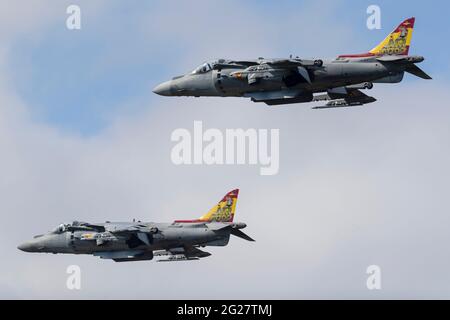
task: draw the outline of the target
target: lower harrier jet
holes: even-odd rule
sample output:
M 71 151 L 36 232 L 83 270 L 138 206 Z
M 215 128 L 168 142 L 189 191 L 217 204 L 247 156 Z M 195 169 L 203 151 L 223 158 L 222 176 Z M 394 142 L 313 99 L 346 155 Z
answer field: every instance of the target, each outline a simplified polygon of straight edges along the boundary
M 227 246 L 231 234 L 249 241 L 255 241 L 240 230 L 246 227 L 246 223 L 233 223 L 239 190 L 235 189 L 227 194 L 207 213 L 198 219 L 194 220 L 177 220 L 172 223 L 119 222 L 115 223 L 109 222 L 92 224 L 84 222 L 75 222 L 58 226 L 55 230 L 47 234 L 35 236 L 33 240 L 21 244 L 18 248 L 24 252 L 82 254 L 90 254 L 105 259 L 111 259 L 117 262 L 152 260 L 154 256 L 167 256 L 159 261 L 197 260 L 211 255 L 210 253 L 200 250 L 199 247 L 212 246 Z
M 341 55 L 332 60 L 310 59 L 302 59 L 298 57 L 292 57 L 284 59 L 266 59 L 262 58 L 252 61 L 229 60 L 223 59 L 205 63 L 195 69 L 192 73 L 176 77 L 157 86 L 153 91 L 157 94 L 164 96 L 195 96 L 247 97 L 256 102 L 263 102 L 269 105 L 277 105 L 316 101 L 328 101 L 325 105 L 314 108 L 329 108 L 353 106 L 358 106 L 376 101 L 376 99 L 365 94 L 360 90 L 373 88 L 373 83 L 398 83 L 402 81 L 405 71 L 423 79 L 432 79 L 416 65 L 425 59 L 421 56 L 408 56 L 411 41 L 415 18 L 409 18 L 404 21 L 378 45 L 367 53 L 359 54 Z

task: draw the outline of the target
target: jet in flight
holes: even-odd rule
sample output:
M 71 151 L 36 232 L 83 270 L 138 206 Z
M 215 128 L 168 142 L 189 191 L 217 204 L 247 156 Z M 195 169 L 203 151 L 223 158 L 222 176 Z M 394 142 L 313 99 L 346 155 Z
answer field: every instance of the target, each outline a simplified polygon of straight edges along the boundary
M 135 221 L 131 222 L 121 222 L 89 223 L 76 221 L 70 224 L 61 224 L 54 230 L 48 233 L 35 236 L 32 240 L 17 246 L 21 251 L 38 253 L 89 254 L 105 259 L 111 259 L 117 262 L 152 260 L 155 256 L 159 257 L 159 261 L 170 261 L 197 260 L 211 255 L 210 253 L 200 250 L 199 247 L 214 246 L 227 246 L 231 235 L 250 241 L 255 241 L 240 230 L 245 228 L 247 224 L 240 222 L 233 222 L 239 191 L 238 188 L 228 193 L 207 213 L 195 220 L 176 220 L 172 223 L 159 223 Z
M 432 79 L 416 65 L 425 59 L 421 56 L 408 56 L 415 21 L 414 17 L 405 20 L 379 44 L 373 49 L 366 53 L 360 54 L 345 54 L 333 59 L 303 59 L 299 57 L 292 57 L 279 59 L 233 60 L 221 59 L 203 64 L 190 73 L 176 77 L 155 87 L 153 93 L 164 96 L 191 96 L 195 97 L 208 96 L 231 97 L 244 97 L 249 98 L 254 102 L 262 102 L 268 105 L 279 105 L 295 103 L 324 101 L 325 105 L 316 106 L 315 109 L 357 106 L 375 102 L 375 98 L 365 94 L 361 90 L 372 88 L 374 83 L 398 83 L 402 81 L 405 72 L 412 74 L 423 79 Z

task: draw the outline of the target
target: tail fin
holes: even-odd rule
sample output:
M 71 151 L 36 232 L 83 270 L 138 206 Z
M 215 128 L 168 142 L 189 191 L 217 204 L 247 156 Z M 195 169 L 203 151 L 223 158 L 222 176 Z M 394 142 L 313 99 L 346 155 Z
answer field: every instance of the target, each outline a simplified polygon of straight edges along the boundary
M 238 197 L 239 189 L 234 189 L 236 190 L 231 191 L 224 196 L 214 207 L 209 210 L 209 212 L 199 218 L 198 220 L 212 222 L 210 221 L 223 222 L 231 222 L 233 221 Z
M 175 223 L 183 223 L 206 222 L 233 222 L 239 191 L 239 189 L 236 189 L 229 192 L 212 208 L 205 214 L 198 219 L 194 220 L 176 220 Z
M 415 21 L 414 17 L 404 20 L 393 32 L 392 32 L 378 45 L 370 51 L 371 54 L 376 55 L 393 55 L 391 54 L 400 55 L 408 55 Z
M 406 19 L 379 44 L 374 48 L 367 53 L 359 54 L 347 54 L 338 56 L 338 58 L 359 58 L 376 56 L 389 55 L 408 55 L 409 50 L 415 21 L 415 17 L 411 17 L 413 18 Z

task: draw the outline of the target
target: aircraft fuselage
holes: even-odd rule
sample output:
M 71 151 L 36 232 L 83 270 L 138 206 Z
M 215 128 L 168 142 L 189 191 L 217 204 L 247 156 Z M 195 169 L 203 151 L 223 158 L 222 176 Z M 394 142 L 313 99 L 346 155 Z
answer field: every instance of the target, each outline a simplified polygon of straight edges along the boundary
M 263 64 L 256 66 L 249 72 L 247 68 L 215 68 L 204 73 L 192 73 L 177 77 L 161 84 L 155 88 L 154 93 L 166 96 L 197 96 L 244 97 L 250 93 L 288 90 L 302 92 L 324 92 L 330 89 L 380 80 L 384 82 L 400 82 L 403 76 L 404 68 L 400 65 L 385 64 L 373 58 L 363 59 L 340 59 L 323 61 L 323 66 L 311 67 L 306 71 L 310 81 L 300 74 L 296 70 L 288 71 L 284 68 L 271 67 Z M 250 84 L 247 78 L 250 73 L 259 80 Z

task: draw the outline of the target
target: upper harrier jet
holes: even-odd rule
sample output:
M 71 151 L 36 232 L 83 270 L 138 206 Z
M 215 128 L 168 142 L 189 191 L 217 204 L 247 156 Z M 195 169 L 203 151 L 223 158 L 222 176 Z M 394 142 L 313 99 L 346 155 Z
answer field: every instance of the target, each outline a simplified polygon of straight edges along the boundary
M 176 77 L 171 80 L 158 85 L 153 91 L 159 95 L 168 96 L 221 96 L 246 97 L 255 102 L 263 102 L 269 105 L 278 105 L 294 103 L 317 101 L 328 101 L 325 105 L 314 108 L 330 108 L 363 105 L 377 100 L 363 93 L 361 89 L 371 89 L 374 83 L 397 83 L 402 81 L 405 71 L 423 79 L 432 79 L 416 65 L 425 59 L 421 56 L 408 56 L 411 41 L 415 18 L 409 18 L 404 21 L 378 45 L 367 53 L 341 55 L 332 60 L 312 59 L 304 59 L 297 57 L 292 57 L 284 59 L 268 59 L 260 58 L 253 61 L 231 60 L 221 59 L 203 64 L 188 74 Z
M 212 246 L 227 246 L 231 235 L 250 241 L 255 241 L 240 230 L 245 228 L 247 224 L 233 222 L 239 190 L 237 189 L 228 193 L 206 214 L 195 220 L 176 220 L 172 223 L 134 222 L 111 222 L 99 223 L 75 222 L 68 224 L 62 224 L 52 231 L 43 235 L 35 236 L 32 240 L 19 245 L 19 249 L 26 252 L 80 254 L 90 254 L 105 259 L 111 259 L 117 262 L 152 260 L 154 256 L 167 256 L 157 261 L 197 260 L 211 255 L 210 253 L 200 250 L 199 247 Z

